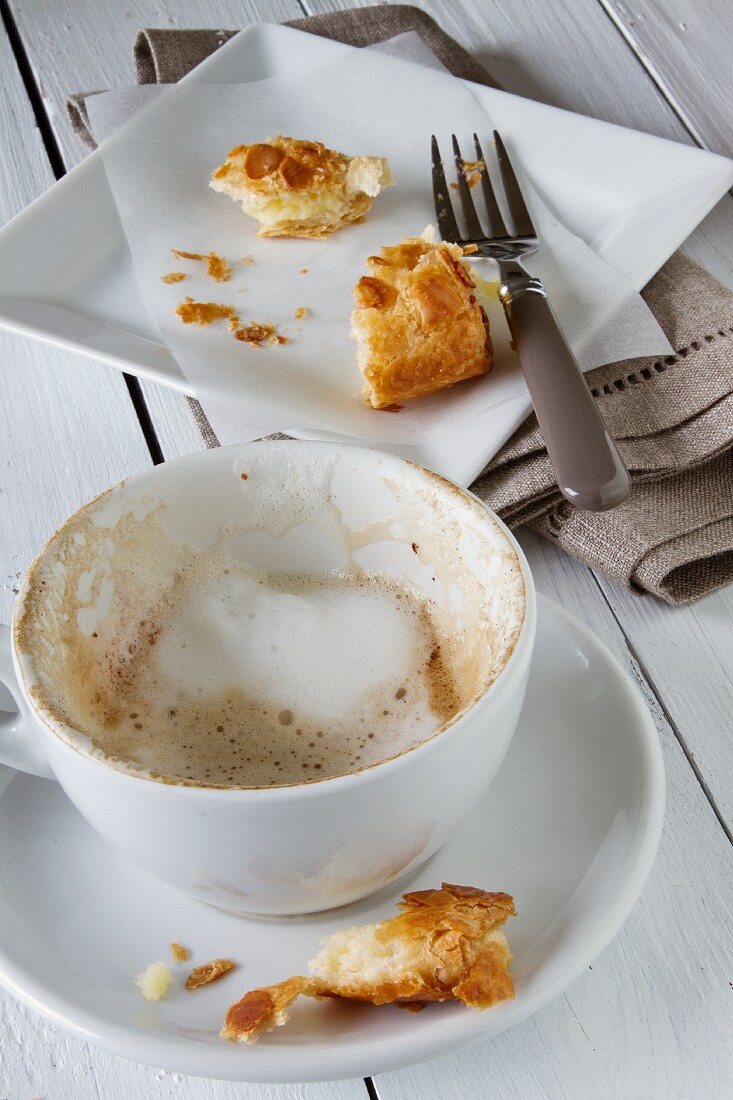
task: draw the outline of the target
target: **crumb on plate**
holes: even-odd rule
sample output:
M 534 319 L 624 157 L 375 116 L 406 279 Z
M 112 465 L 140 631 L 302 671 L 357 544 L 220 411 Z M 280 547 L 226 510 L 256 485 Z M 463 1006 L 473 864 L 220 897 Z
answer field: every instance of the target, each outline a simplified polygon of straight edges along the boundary
M 137 975 L 135 981 L 145 999 L 151 1001 L 158 1001 L 166 997 L 172 980 L 172 975 L 170 970 L 164 962 L 154 962 L 149 965 L 146 970 Z
M 186 279 L 186 273 L 179 271 L 175 271 L 162 275 L 160 280 L 167 284 L 171 284 L 180 282 Z
M 190 957 L 190 951 L 181 944 L 177 942 L 173 942 L 168 945 L 175 962 L 182 962 L 187 961 Z
M 302 319 L 306 317 L 309 312 L 308 308 L 304 306 L 301 306 L 296 308 L 294 315 L 296 319 Z
M 184 324 L 195 324 L 203 327 L 222 319 L 229 321 L 229 328 L 235 339 L 254 347 L 262 347 L 264 343 L 272 345 L 281 345 L 289 342 L 286 337 L 278 333 L 273 324 L 254 321 L 244 325 L 240 323 L 240 317 L 234 307 L 214 302 L 198 302 L 187 296 L 177 307 L 176 312 Z
M 236 965 L 233 960 L 226 958 L 216 958 L 210 962 L 194 968 L 186 981 L 185 985 L 187 989 L 194 989 L 212 982 L 218 979 L 233 969 Z

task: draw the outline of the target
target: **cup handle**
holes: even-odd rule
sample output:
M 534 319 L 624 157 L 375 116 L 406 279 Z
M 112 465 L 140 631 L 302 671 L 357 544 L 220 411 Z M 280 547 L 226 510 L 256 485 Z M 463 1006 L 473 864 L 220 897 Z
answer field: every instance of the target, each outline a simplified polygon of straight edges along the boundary
M 0 762 L 22 771 L 44 778 L 55 778 L 44 755 L 34 720 L 23 697 L 13 666 L 12 653 L 12 634 L 8 625 L 0 624 L 0 683 L 7 689 L 16 708 L 9 712 L 0 699 Z

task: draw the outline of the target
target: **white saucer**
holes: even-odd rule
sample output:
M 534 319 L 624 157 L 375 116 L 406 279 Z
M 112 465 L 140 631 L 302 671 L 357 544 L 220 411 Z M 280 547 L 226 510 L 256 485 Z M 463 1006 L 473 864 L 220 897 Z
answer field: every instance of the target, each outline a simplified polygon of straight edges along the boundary
M 392 1070 L 479 1042 L 536 1011 L 573 981 L 608 943 L 628 915 L 649 872 L 661 832 L 664 798 L 663 766 L 655 728 L 635 685 L 597 639 L 556 605 L 540 601 L 536 651 L 525 712 L 506 762 L 488 795 L 450 843 L 413 876 L 360 903 L 322 915 L 268 921 L 240 918 L 189 900 L 117 856 L 83 821 L 55 783 L 6 771 L 0 782 L 0 979 L 16 995 L 61 1026 L 122 1055 L 174 1071 L 249 1082 L 276 1082 L 348 1078 Z M 250 1047 L 231 1044 L 217 1037 L 225 1008 L 245 990 L 302 972 L 320 937 L 342 926 L 390 916 L 401 891 L 437 885 L 443 880 L 512 892 L 520 914 L 507 929 L 515 957 L 516 999 L 481 1013 L 453 1004 L 429 1006 L 420 1014 L 341 1002 L 296 1004 L 289 1024 Z M 192 965 L 227 954 L 242 965 L 216 984 L 190 992 L 181 987 L 188 965 L 177 966 L 169 999 L 154 1004 L 143 1001 L 134 984 L 134 975 L 152 961 L 168 958 L 172 939 L 192 948 Z

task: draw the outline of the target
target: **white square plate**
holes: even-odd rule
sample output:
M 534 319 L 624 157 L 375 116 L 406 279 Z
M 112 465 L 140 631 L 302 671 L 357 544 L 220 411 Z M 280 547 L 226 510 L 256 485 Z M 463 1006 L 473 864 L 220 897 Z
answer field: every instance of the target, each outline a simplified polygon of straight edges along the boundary
M 478 85 L 468 86 L 511 143 L 538 190 L 563 223 L 640 289 L 733 183 L 733 162 L 713 154 L 567 112 Z M 99 154 L 95 152 L 0 232 L 0 326 L 78 351 L 126 371 L 190 393 L 189 387 L 169 349 L 161 342 L 137 288 L 126 241 Z M 329 60 L 352 48 L 279 25 L 255 24 L 235 37 L 184 79 L 222 84 L 274 77 Z M 396 446 L 389 449 L 468 485 L 523 419 L 532 406 L 526 394 L 420 446 Z

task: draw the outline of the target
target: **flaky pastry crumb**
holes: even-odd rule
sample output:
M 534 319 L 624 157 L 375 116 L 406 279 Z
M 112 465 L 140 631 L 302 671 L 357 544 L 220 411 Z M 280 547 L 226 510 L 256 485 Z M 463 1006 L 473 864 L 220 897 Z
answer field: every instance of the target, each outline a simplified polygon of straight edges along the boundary
M 215 252 L 204 254 L 175 249 L 171 249 L 172 253 L 179 259 L 187 259 L 195 261 L 202 261 L 207 263 L 207 274 L 213 279 L 218 282 L 228 281 L 231 277 L 232 272 L 230 266 L 226 260 Z
M 186 988 L 191 990 L 210 983 L 218 979 L 233 969 L 236 965 L 233 960 L 226 958 L 217 958 L 207 963 L 194 968 L 188 977 L 185 984 Z
M 289 340 L 278 332 L 273 324 L 253 321 L 245 325 L 241 325 L 239 315 L 233 307 L 213 302 L 198 302 L 187 296 L 177 307 L 176 312 L 184 324 L 195 324 L 202 327 L 213 323 L 218 320 L 228 320 L 230 329 L 235 339 L 254 347 L 262 347 L 264 343 L 275 345 L 287 344 Z
M 148 966 L 146 970 L 137 975 L 135 981 L 145 999 L 151 1001 L 157 1001 L 166 998 L 172 979 L 172 975 L 170 970 L 164 962 L 154 962 Z

